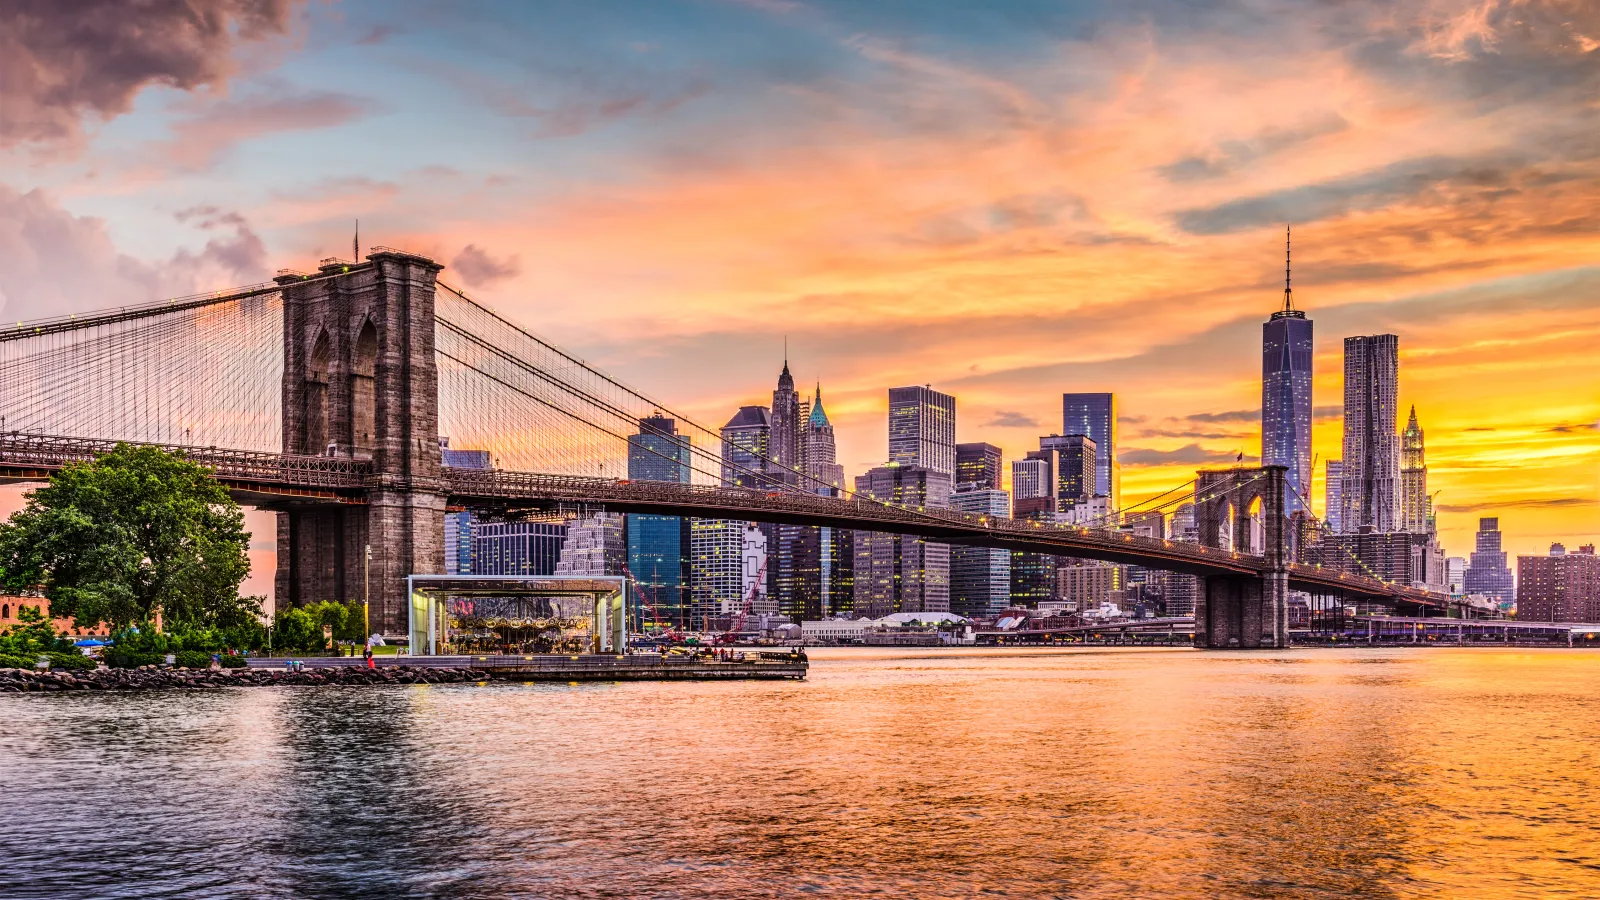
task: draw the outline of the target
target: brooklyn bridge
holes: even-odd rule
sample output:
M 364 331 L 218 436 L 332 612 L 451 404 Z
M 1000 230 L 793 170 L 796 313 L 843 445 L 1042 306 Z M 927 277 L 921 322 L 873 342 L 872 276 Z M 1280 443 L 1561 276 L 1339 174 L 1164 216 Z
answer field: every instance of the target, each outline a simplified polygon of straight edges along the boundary
M 444 517 L 448 509 L 475 508 L 514 514 L 568 507 L 821 526 L 905 534 L 943 542 L 1134 564 L 1197 576 L 1196 644 L 1208 648 L 1287 646 L 1289 591 L 1296 590 L 1376 603 L 1413 615 L 1451 614 L 1451 598 L 1348 571 L 1294 562 L 1284 468 L 1240 468 L 1199 472 L 1187 497 L 1195 504 L 1198 545 L 1093 528 L 894 505 L 839 489 L 824 497 L 804 474 L 765 460 L 739 480 L 757 487 L 730 487 L 721 434 L 567 352 L 439 279 L 443 267 L 424 256 L 378 247 L 362 261 L 326 260 L 314 274 L 283 270 L 270 284 L 10 325 L 0 332 L 0 481 L 31 482 L 125 441 L 169 447 L 208 467 L 240 502 L 277 513 L 277 604 L 370 597 L 373 628 L 392 634 L 406 631 L 406 576 L 444 572 Z M 653 413 L 673 415 L 691 434 L 690 484 L 628 480 L 624 477 L 630 435 Z M 457 446 L 490 451 L 490 469 L 444 465 L 441 435 Z

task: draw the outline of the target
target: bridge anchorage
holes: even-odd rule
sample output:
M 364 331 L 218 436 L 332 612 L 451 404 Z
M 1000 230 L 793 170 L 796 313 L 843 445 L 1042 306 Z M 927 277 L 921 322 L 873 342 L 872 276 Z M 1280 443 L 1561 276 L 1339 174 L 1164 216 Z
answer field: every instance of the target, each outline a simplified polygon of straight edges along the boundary
M 899 533 L 941 542 L 1134 564 L 1198 577 L 1196 644 L 1209 649 L 1286 647 L 1289 590 L 1334 594 L 1422 612 L 1448 611 L 1449 599 L 1344 570 L 1294 563 L 1299 522 L 1285 517 L 1285 469 L 1273 467 L 1201 471 L 1185 500 L 1196 504 L 1199 545 L 1087 527 L 896 506 L 821 483 L 781 461 L 762 457 L 742 463 L 723 446 L 722 436 L 493 312 L 438 279 L 443 266 L 417 254 L 377 247 L 362 261 L 326 260 L 315 273 L 282 272 L 273 282 L 230 291 L 0 327 L 0 482 L 32 482 L 126 440 L 177 449 L 209 467 L 241 502 L 277 513 L 276 604 L 370 598 L 372 627 L 390 636 L 407 633 L 407 576 L 444 574 L 444 515 L 452 508 L 516 511 L 565 507 Z M 662 453 L 631 437 L 664 417 L 674 418 L 684 438 L 681 483 L 626 479 L 629 453 Z M 479 452 L 446 458 L 441 436 Z

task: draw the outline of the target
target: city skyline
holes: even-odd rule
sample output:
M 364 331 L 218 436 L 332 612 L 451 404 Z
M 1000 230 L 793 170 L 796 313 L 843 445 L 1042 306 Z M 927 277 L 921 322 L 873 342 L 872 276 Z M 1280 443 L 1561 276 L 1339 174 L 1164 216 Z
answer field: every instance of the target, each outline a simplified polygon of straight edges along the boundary
M 381 3 L 289 4 L 243 32 L 170 48 L 150 73 L 70 72 L 68 59 L 40 58 L 40 70 L 104 92 L 62 95 L 21 83 L 1 137 L 0 220 L 22 239 L 0 251 L 8 320 L 246 283 L 349 251 L 357 217 L 364 240 L 435 254 L 468 292 L 713 426 L 737 406 L 765 402 L 784 333 L 808 374 L 826 380 L 841 465 L 853 476 L 879 463 L 886 386 L 931 383 L 960 399 L 957 441 L 990 441 L 1014 459 L 1054 430 L 1060 392 L 1115 391 L 1123 413 L 1124 493 L 1135 500 L 1259 446 L 1259 321 L 1275 307 L 1282 224 L 1294 223 L 1298 305 L 1317 319 L 1313 456 L 1338 458 L 1342 336 L 1390 332 L 1402 336 L 1400 407 L 1427 410 L 1430 491 L 1437 489 L 1440 541 L 1455 554 L 1470 548 L 1478 516 L 1498 516 L 1513 554 L 1600 537 L 1599 362 L 1587 351 L 1600 331 L 1593 236 L 1577 225 L 1593 204 L 1595 156 L 1572 136 L 1593 83 L 1577 74 L 1592 22 L 1536 16 L 1525 26 L 1435 5 L 1403 5 L 1384 15 L 1353 5 L 1264 17 L 1242 32 L 1225 8 L 1061 11 L 1059 21 L 950 9 L 919 15 L 819 3 L 707 4 L 629 24 L 622 5 L 565 11 L 571 20 L 490 4 L 475 19 L 405 18 Z M 270 531 L 257 527 L 256 575 L 272 571 Z M 1541 90 L 1486 94 L 1484 83 Z M 1319 463 L 1310 496 L 1324 496 Z

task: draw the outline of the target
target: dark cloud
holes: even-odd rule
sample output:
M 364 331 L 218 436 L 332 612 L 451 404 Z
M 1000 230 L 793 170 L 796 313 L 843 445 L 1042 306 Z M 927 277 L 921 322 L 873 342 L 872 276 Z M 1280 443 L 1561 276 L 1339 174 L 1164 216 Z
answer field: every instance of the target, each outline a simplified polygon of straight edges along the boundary
M 1222 452 L 1207 450 L 1195 442 L 1172 450 L 1161 450 L 1142 448 L 1129 448 L 1118 453 L 1118 460 L 1128 466 L 1187 465 L 1202 465 L 1226 463 L 1235 461 L 1238 451 L 1230 452 Z
M 1439 512 L 1456 513 L 1471 513 L 1505 509 L 1542 509 L 1591 506 L 1600 505 L 1600 501 L 1591 498 L 1573 497 L 1562 497 L 1490 502 L 1471 504 L 1439 504 L 1436 508 Z
M 1033 417 L 1021 412 L 997 410 L 993 418 L 989 421 L 984 423 L 985 427 L 1026 427 L 1037 428 L 1041 427 L 1039 421 Z
M 1552 178 L 1551 174 L 1524 169 L 1525 162 L 1508 158 L 1461 159 L 1446 157 L 1427 157 L 1397 162 L 1375 170 L 1178 213 L 1175 220 L 1180 228 L 1195 235 L 1217 235 L 1286 222 L 1308 222 L 1387 207 L 1397 202 L 1459 203 L 1466 194 L 1489 198 L 1520 192 L 1530 178 Z
M 85 115 L 106 120 L 129 110 L 135 95 L 147 85 L 162 84 L 186 90 L 221 84 L 234 72 L 233 51 L 238 45 L 285 32 L 295 0 L 72 0 L 9 0 L 0 6 L 0 80 L 5 98 L 0 104 L 0 145 L 68 140 L 78 136 Z
M 398 29 L 388 24 L 379 24 L 373 26 L 353 42 L 357 45 L 375 45 L 383 43 L 392 36 L 398 33 Z
M 1450 9 L 1449 5 L 1428 6 L 1420 17 L 1410 18 L 1384 10 L 1389 29 L 1352 38 L 1350 54 L 1355 63 L 1378 75 L 1411 83 L 1426 79 L 1437 96 L 1456 95 L 1490 109 L 1529 101 L 1576 100 L 1586 104 L 1600 86 L 1600 68 L 1594 61 L 1595 42 L 1600 40 L 1600 6 L 1586 0 L 1487 0 Z
M 1261 412 L 1259 408 L 1247 410 L 1238 410 L 1210 413 L 1197 413 L 1189 414 L 1183 417 L 1187 421 L 1199 423 L 1241 423 L 1259 421 Z
M 469 243 L 451 263 L 451 268 L 460 273 L 462 280 L 470 286 L 480 288 L 489 287 L 498 282 L 514 277 L 520 273 L 520 258 L 515 255 L 499 260 L 494 259 L 488 252 L 479 248 L 475 245 Z
M 1207 153 L 1188 157 L 1158 168 L 1158 172 L 1172 182 L 1191 182 L 1224 176 L 1267 156 L 1319 137 L 1345 130 L 1349 122 L 1335 114 L 1299 128 L 1287 129 L 1269 129 L 1249 139 L 1225 141 L 1218 144 Z

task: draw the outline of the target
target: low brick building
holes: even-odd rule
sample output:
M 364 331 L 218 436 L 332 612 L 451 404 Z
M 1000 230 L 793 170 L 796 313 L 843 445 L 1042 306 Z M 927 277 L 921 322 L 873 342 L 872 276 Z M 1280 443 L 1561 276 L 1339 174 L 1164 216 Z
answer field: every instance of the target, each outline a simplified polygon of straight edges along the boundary
M 22 623 L 19 617 L 19 611 L 24 608 L 38 609 L 42 612 L 46 610 L 47 602 L 45 598 L 34 596 L 0 596 L 0 632 Z M 81 627 L 72 618 L 55 618 L 54 623 L 56 629 L 75 637 L 106 636 L 109 632 L 108 628 L 101 623 L 91 627 Z

